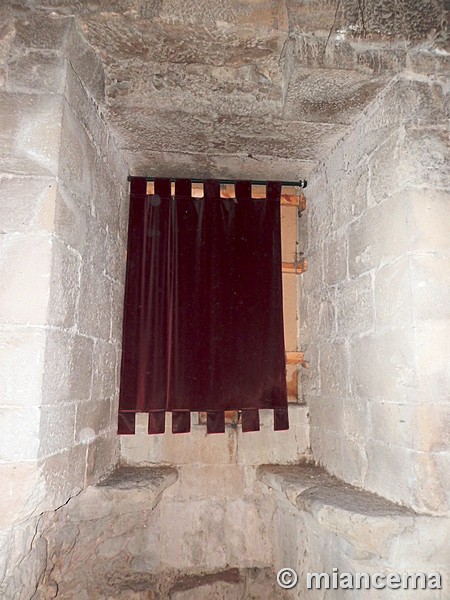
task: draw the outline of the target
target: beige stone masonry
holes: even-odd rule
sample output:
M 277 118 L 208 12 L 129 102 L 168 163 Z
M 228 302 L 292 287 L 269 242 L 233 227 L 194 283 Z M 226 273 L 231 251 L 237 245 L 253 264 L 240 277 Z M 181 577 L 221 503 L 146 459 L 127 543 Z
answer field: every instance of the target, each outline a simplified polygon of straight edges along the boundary
M 420 598 L 446 598 L 448 594 L 448 578 L 450 574 L 446 550 L 450 527 L 449 518 L 436 518 L 418 515 L 409 509 L 389 502 L 383 498 L 351 487 L 331 476 L 323 469 L 310 465 L 284 466 L 264 465 L 258 468 L 257 477 L 276 492 L 279 502 L 274 524 L 275 546 L 278 552 L 274 563 L 280 568 L 287 564 L 294 565 L 299 575 L 299 583 L 291 593 L 293 598 L 303 598 L 305 594 L 315 599 L 327 597 L 345 598 L 348 591 L 340 590 L 327 591 L 306 589 L 306 573 L 331 573 L 334 567 L 341 572 L 362 573 L 402 573 L 406 572 L 439 573 L 442 578 L 442 590 L 420 590 Z M 356 592 L 368 598 L 390 598 L 391 589 L 377 590 L 373 589 Z M 411 590 L 396 590 L 395 596 L 404 599 L 409 597 Z

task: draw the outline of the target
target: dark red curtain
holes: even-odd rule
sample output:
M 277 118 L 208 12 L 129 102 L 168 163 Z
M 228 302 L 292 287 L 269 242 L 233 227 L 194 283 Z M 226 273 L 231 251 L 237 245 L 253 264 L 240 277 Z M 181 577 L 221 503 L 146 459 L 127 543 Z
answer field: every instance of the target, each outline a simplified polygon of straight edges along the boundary
M 136 412 L 149 413 L 149 433 L 163 433 L 165 428 L 165 412 L 172 412 L 172 432 L 179 433 L 190 431 L 190 412 L 207 411 L 207 433 L 224 432 L 224 410 L 241 410 L 243 431 L 259 431 L 259 408 L 274 409 L 274 429 L 288 429 L 288 420 L 282 305 L 280 201 L 281 183 L 268 182 L 266 199 L 252 199 L 250 182 L 237 182 L 235 199 L 220 198 L 220 182 L 211 180 L 204 183 L 204 198 L 192 198 L 190 180 L 176 180 L 173 198 L 169 179 L 156 179 L 154 195 L 146 195 L 146 178 L 133 178 L 131 184 L 119 418 L 119 434 L 134 433 Z

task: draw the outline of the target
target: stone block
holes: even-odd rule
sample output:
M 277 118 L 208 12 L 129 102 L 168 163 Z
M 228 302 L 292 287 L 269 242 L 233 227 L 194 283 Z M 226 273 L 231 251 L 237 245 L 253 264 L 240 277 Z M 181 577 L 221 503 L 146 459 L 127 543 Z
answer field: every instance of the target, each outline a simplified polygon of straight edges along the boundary
M 47 332 L 47 343 L 45 351 L 45 367 L 43 381 L 43 404 L 57 404 L 61 402 L 72 402 L 91 398 L 92 363 L 93 359 L 93 341 L 87 337 L 70 333 L 56 329 L 52 329 Z
M 19 328 L 12 330 L 0 330 L 0 396 L 2 405 L 29 406 L 37 406 L 41 403 L 42 391 L 42 378 L 44 366 L 44 360 L 46 337 L 45 331 L 37 328 Z
M 237 438 L 235 429 L 227 426 L 224 434 L 216 434 L 207 435 L 205 425 L 192 425 L 190 434 L 171 434 L 171 417 L 167 414 L 166 423 L 166 433 L 161 435 L 147 435 L 146 430 L 146 419 L 141 420 L 141 432 L 131 436 L 121 436 L 121 454 L 124 461 L 130 464 L 145 464 L 166 463 L 178 465 L 198 463 L 198 457 L 202 456 L 202 464 L 208 465 L 221 464 L 236 464 Z
M 285 431 L 273 431 L 273 410 L 260 410 L 260 432 L 242 432 L 240 426 L 237 431 L 237 463 L 242 465 L 275 464 L 285 464 L 297 462 L 309 452 L 309 428 L 307 416 L 307 407 L 296 404 L 289 404 L 290 429 Z
M 421 564 L 423 568 L 426 564 L 428 572 L 438 571 L 446 573 L 448 570 L 448 565 L 446 548 L 448 544 L 448 537 L 450 524 L 448 519 L 421 515 L 415 518 L 414 526 L 403 529 L 400 536 L 396 536 L 395 543 L 391 545 L 390 552 L 390 562 L 398 567 L 399 571 L 406 571 L 411 570 L 411 563 Z M 445 582 L 442 588 L 445 594 Z M 443 582 L 448 581 L 443 575 Z M 414 548 L 414 553 L 411 552 L 411 548 Z M 417 569 L 418 572 L 423 569 Z
M 74 444 L 75 420 L 75 411 L 76 409 L 74 404 L 58 404 L 52 405 L 42 406 L 40 410 L 40 430 L 39 434 L 40 438 L 39 457 L 41 458 L 60 453 L 71 448 Z
M 400 157 L 400 135 L 399 130 L 394 130 L 387 138 L 380 141 L 380 145 L 376 148 L 370 157 L 368 163 L 369 184 L 368 189 L 368 205 L 373 206 L 392 196 L 397 190 L 401 188 L 403 183 L 401 170 L 391 166 L 399 163 Z
M 89 486 L 77 497 L 70 500 L 67 513 L 70 521 L 79 521 L 81 526 L 84 521 L 90 521 L 107 517 L 111 519 L 116 515 L 126 520 L 126 515 L 149 511 L 154 507 L 161 493 L 176 482 L 178 475 L 177 470 L 172 467 L 154 467 L 148 468 L 120 467 L 95 486 Z
M 414 449 L 426 452 L 435 453 L 442 453 L 442 459 L 449 448 L 450 432 L 450 406 L 447 404 L 420 404 L 414 407 L 415 421 L 412 427 L 412 435 L 414 442 Z
M 366 271 L 387 263 L 406 254 L 409 248 L 409 207 L 405 198 L 401 195 L 397 195 L 366 211 L 359 220 L 351 224 L 349 231 L 349 269 L 350 277 L 354 277 Z
M 72 19 L 55 13 L 49 14 L 39 13 L 30 11 L 21 15 L 16 19 L 15 26 L 16 34 L 15 43 L 25 48 L 30 48 L 53 49 L 57 50 L 62 49 L 72 23 Z
M 343 410 L 342 424 L 343 428 L 343 434 L 345 439 L 352 438 L 358 440 L 362 443 L 368 438 L 369 420 L 369 409 L 372 404 L 365 399 L 360 399 L 349 396 L 343 398 L 342 406 Z
M 333 209 L 333 221 L 336 229 L 347 228 L 350 222 L 361 215 L 367 207 L 368 199 L 368 192 L 369 170 L 367 165 L 365 163 L 351 167 L 347 167 L 344 179 L 342 179 L 339 185 L 334 188 L 332 193 Z
M 92 398 L 93 402 L 105 398 L 109 398 L 115 395 L 117 391 L 116 370 L 116 364 L 117 360 L 116 349 L 114 344 L 100 340 L 96 340 L 94 345 L 93 358 Z
M 50 511 L 55 510 L 65 504 L 69 498 L 79 493 L 86 485 L 85 473 L 86 469 L 87 447 L 84 445 L 77 445 L 63 452 L 55 454 L 42 460 L 41 463 L 41 484 L 43 488 L 43 496 L 39 504 L 35 511 Z
M 374 288 L 376 322 L 378 327 L 402 325 L 411 325 L 413 318 L 413 308 L 411 283 L 410 260 L 408 257 L 403 257 L 378 269 L 375 274 L 375 284 Z
M 397 328 L 355 338 L 350 341 L 350 364 L 351 388 L 356 396 L 362 398 L 380 399 L 399 402 L 410 401 L 417 398 L 418 375 L 415 356 L 415 340 L 414 331 L 409 328 Z
M 232 600 L 242 596 L 246 589 L 245 581 L 238 578 L 237 581 L 222 581 L 216 576 L 212 582 L 200 583 L 194 587 L 183 589 L 174 589 L 171 593 L 170 597 L 174 600 L 188 600 L 194 597 L 194 593 L 196 600 L 208 600 L 209 598 L 216 597 L 225 600 Z
M 61 98 L 55 95 L 41 94 L 20 94 L 0 92 L 0 113 L 2 120 L 2 128 L 0 132 L 0 141 L 3 151 L 3 172 L 21 175 L 57 175 L 60 143 L 62 102 Z
M 110 339 L 120 346 L 122 339 L 123 314 L 124 290 L 124 283 L 119 283 L 111 281 L 111 318 Z
M 331 193 L 324 194 L 322 188 L 314 203 L 310 201 L 305 215 L 306 219 L 305 225 L 308 230 L 308 245 L 305 251 L 308 257 L 320 248 L 324 240 L 334 235 L 333 220 L 333 202 Z M 314 198 L 314 189 L 309 189 L 309 197 Z M 301 234 L 298 241 L 302 241 Z
M 118 186 L 117 182 L 113 177 L 107 165 L 102 158 L 97 156 L 95 162 L 91 167 L 94 185 L 94 192 L 92 200 L 92 209 L 100 226 L 112 236 L 117 236 L 119 228 L 119 211 L 120 195 L 119 191 L 123 186 Z M 125 185 L 125 179 L 122 184 Z
M 63 89 L 66 66 L 64 59 L 56 53 L 52 53 L 40 51 L 32 51 L 25 54 L 14 54 L 8 63 L 8 77 L 7 86 L 8 90 L 18 92 L 45 93 L 62 93 Z
M 126 245 L 121 240 L 109 235 L 106 246 L 106 250 L 105 273 L 113 279 L 123 285 L 125 284 L 126 258 L 127 254 Z
M 36 490 L 38 489 L 39 471 L 38 466 L 36 461 L 28 461 L 26 462 L 10 462 L 0 464 L 0 486 L 2 493 L 0 496 L 0 530 L 5 529 L 15 522 L 26 516 L 28 512 L 27 507 L 32 507 L 36 500 Z
M 342 478 L 342 473 L 345 468 L 346 460 L 343 450 L 343 441 L 341 435 L 332 431 L 327 431 L 315 426 L 311 425 L 311 448 L 314 459 L 318 464 L 324 467 L 331 473 Z
M 112 430 L 106 431 L 103 435 L 99 436 L 87 445 L 87 458 L 85 462 L 86 468 L 86 481 L 87 485 L 94 485 L 112 471 L 117 464 L 119 459 L 119 448 L 120 440 L 116 433 L 116 427 Z
M 427 252 L 432 251 L 439 252 L 448 252 L 450 249 L 450 238 L 447 225 L 449 216 L 450 194 L 448 191 L 429 189 L 414 189 L 408 188 L 405 192 L 408 198 L 409 206 L 409 215 L 411 242 L 411 247 L 414 251 L 421 252 Z
M 68 103 L 74 111 L 80 123 L 89 134 L 94 144 L 104 156 L 107 154 L 108 133 L 106 125 L 99 112 L 98 105 L 86 89 L 86 84 L 74 70 L 74 65 L 72 61 L 68 65 L 65 83 L 64 94 Z M 89 77 L 91 80 L 92 74 L 89 68 L 95 67 L 96 61 L 100 60 L 95 55 L 95 61 L 84 65 L 84 71 L 89 70 Z M 68 51 L 70 57 L 70 44 Z M 89 50 L 94 54 L 91 48 Z M 101 96 L 104 96 L 102 91 Z
M 413 458 L 413 471 L 414 483 L 412 487 L 412 500 L 411 505 L 418 512 L 439 515 L 450 515 L 450 488 L 448 474 L 450 466 L 450 452 L 421 452 L 411 451 Z
M 421 430 L 426 428 L 420 421 L 420 417 L 423 413 L 420 409 L 422 405 L 412 404 L 400 404 L 392 402 L 384 402 L 372 401 L 368 403 L 368 413 L 369 415 L 367 435 L 368 439 L 377 441 L 387 445 L 392 444 L 406 448 L 414 449 L 416 438 L 420 438 Z M 434 406 L 428 406 L 428 409 L 432 412 Z M 425 448 L 419 446 L 419 449 L 424 450 Z
M 428 48 L 425 48 L 421 45 L 412 49 L 408 54 L 408 67 L 415 72 L 418 73 L 426 74 L 427 78 L 431 74 L 438 76 L 445 75 L 448 71 L 450 63 L 450 59 L 446 53 L 439 53 Z
M 305 357 L 309 364 L 309 369 L 303 369 L 301 379 L 302 396 L 303 402 L 307 398 L 312 396 L 313 397 L 320 393 L 319 350 L 317 344 L 310 343 L 306 347 Z
M 414 310 L 414 315 L 416 319 L 433 321 L 444 320 L 450 320 L 450 256 L 438 256 L 430 254 L 427 255 L 411 257 L 412 302 Z
M 374 325 L 375 314 L 373 284 L 373 279 L 371 274 L 366 274 L 339 285 L 336 288 L 336 309 L 337 315 L 336 320 L 338 337 L 359 333 L 369 332 Z
M 80 287 L 80 267 L 81 261 L 79 255 L 65 246 L 56 239 L 53 239 L 52 248 L 52 262 L 50 284 L 50 293 L 48 311 L 48 322 L 50 325 L 57 326 L 64 328 L 69 328 L 73 326 L 75 322 L 75 313 Z
M 42 325 L 46 324 L 49 295 L 49 284 L 51 269 L 51 237 L 47 234 L 9 234 L 1 237 L 0 272 L 0 278 L 4 283 L 0 292 L 0 319 L 4 322 L 9 323 Z M 30 298 L 34 299 L 30 303 Z
M 23 460 L 32 460 L 37 458 L 39 443 L 39 427 L 40 415 L 39 408 L 34 406 L 0 406 L 0 420 L 3 433 L 0 439 L 0 462 L 15 462 Z
M 88 207 L 93 203 L 93 198 L 94 186 L 92 168 L 95 163 L 96 154 L 88 135 L 73 110 L 64 99 L 63 106 L 61 128 L 61 150 L 58 175 L 64 184 L 77 198 L 81 202 Z
M 428 125 L 433 127 L 441 124 L 445 127 L 447 118 L 445 97 L 442 86 L 438 80 L 434 80 L 430 78 L 428 81 L 412 80 L 403 81 L 403 87 L 399 91 L 399 105 L 401 108 L 404 119 L 408 125 L 424 126 Z
M 308 294 L 308 298 L 306 304 L 306 317 L 312 338 L 315 341 L 325 337 L 334 337 L 336 334 L 336 312 L 335 289 L 331 288 L 320 291 L 315 290 L 314 293 Z
M 56 182 L 53 178 L 15 177 L 0 177 L 0 229 L 2 233 L 52 231 L 54 222 Z
M 345 426 L 344 417 L 344 404 L 342 398 L 335 396 L 328 396 L 323 395 L 310 399 L 309 404 L 309 412 L 311 429 L 320 430 L 325 436 L 329 433 L 341 436 Z
M 56 235 L 82 255 L 85 253 L 85 248 L 87 241 L 88 222 L 91 217 L 86 206 L 85 206 L 59 181 L 56 199 L 55 216 L 55 224 L 54 229 Z
M 111 427 L 111 399 L 103 399 L 81 402 L 76 405 L 75 443 L 87 443 L 92 442 L 97 435 L 102 432 Z
M 448 162 L 449 149 L 450 143 L 447 131 L 433 128 L 413 128 L 407 127 L 399 162 L 398 167 L 399 174 L 402 178 L 403 184 L 420 187 L 450 188 L 450 168 Z
M 178 469 L 178 481 L 165 495 L 166 499 L 178 498 L 182 496 L 186 502 L 194 501 L 200 501 L 206 498 L 232 499 L 241 497 L 245 493 L 248 486 L 246 468 L 235 464 L 223 465 L 186 464 Z
M 105 77 L 103 65 L 101 60 L 91 45 L 87 43 L 76 28 L 72 28 L 67 39 L 66 53 L 77 76 L 87 88 L 92 96 L 99 103 L 104 100 L 105 90 Z
M 434 322 L 427 322 L 419 322 L 416 326 L 416 358 L 418 367 L 419 395 L 421 402 L 429 402 L 433 403 L 438 402 L 450 403 L 450 372 L 448 366 L 448 357 L 450 354 L 450 326 L 446 321 Z
M 301 119 L 318 122 L 330 122 L 348 125 L 352 123 L 360 111 L 367 106 L 379 91 L 380 83 L 379 78 L 370 77 L 355 70 L 347 69 L 307 69 L 297 68 L 290 79 L 284 107 L 284 115 L 286 119 L 295 120 Z
M 328 238 L 324 244 L 324 260 L 323 271 L 324 283 L 327 285 L 333 285 L 341 282 L 347 280 L 347 249 L 348 243 L 346 235 L 338 235 L 333 238 Z
M 417 455 L 411 450 L 392 444 L 386 444 L 377 440 L 369 440 L 367 443 L 367 471 L 365 481 L 365 489 L 377 494 L 394 502 L 411 506 L 412 498 L 411 486 L 414 484 L 411 479 L 411 475 L 414 471 L 414 465 Z
M 77 307 L 77 320 L 79 331 L 84 334 L 105 340 L 109 340 L 110 336 L 111 314 L 111 284 L 100 271 L 94 269 L 91 265 L 84 262 L 81 269 L 81 280 L 79 301 Z
M 328 343 L 325 341 L 319 346 L 320 356 L 319 360 L 321 384 L 320 385 L 321 395 L 325 397 L 336 397 L 347 396 L 349 393 L 349 357 L 347 345 L 341 342 Z

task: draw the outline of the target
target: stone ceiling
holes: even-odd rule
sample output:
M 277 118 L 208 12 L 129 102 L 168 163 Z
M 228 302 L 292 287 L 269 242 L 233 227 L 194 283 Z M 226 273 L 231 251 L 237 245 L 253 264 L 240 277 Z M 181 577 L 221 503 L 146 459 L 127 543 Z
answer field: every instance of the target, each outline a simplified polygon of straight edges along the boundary
M 443 0 L 303 0 L 131 0 L 77 2 L 62 0 L 40 0 L 40 8 L 75 14 L 78 29 L 102 61 L 105 79 L 104 98 L 99 99 L 105 117 L 112 128 L 133 174 L 160 174 L 235 177 L 263 177 L 304 178 L 337 141 L 345 135 L 354 120 L 395 73 L 404 69 L 411 49 L 419 44 L 435 45 L 445 40 L 445 7 Z

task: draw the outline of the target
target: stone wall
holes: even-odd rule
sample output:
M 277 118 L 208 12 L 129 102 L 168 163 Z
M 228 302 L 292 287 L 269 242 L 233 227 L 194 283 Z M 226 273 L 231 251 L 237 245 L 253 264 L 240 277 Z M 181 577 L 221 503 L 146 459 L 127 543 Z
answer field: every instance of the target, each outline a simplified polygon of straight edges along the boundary
M 102 78 L 91 79 L 96 63 L 87 64 L 85 48 L 69 17 L 35 14 L 17 6 L 14 14 L 5 6 L 1 8 L 0 74 L 0 105 L 2 160 L 0 171 L 0 278 L 3 284 L 0 293 L 0 412 L 2 431 L 0 446 L 0 555 L 0 595 L 4 598 L 30 598 L 45 562 L 45 545 L 36 535 L 40 515 L 61 506 L 73 495 L 111 470 L 117 459 L 116 414 L 126 228 L 126 171 L 97 107 L 94 84 Z
M 417 53 L 414 73 L 407 71 L 395 79 L 364 112 L 348 135 L 310 177 L 308 190 L 309 209 L 300 220 L 300 240 L 304 240 L 310 268 L 300 281 L 300 333 L 310 365 L 303 380 L 305 399 L 310 408 L 312 456 L 334 474 L 348 482 L 425 513 L 442 514 L 449 512 L 450 418 L 448 366 L 450 269 L 448 225 L 450 176 L 448 168 L 448 144 L 445 76 L 446 54 Z

